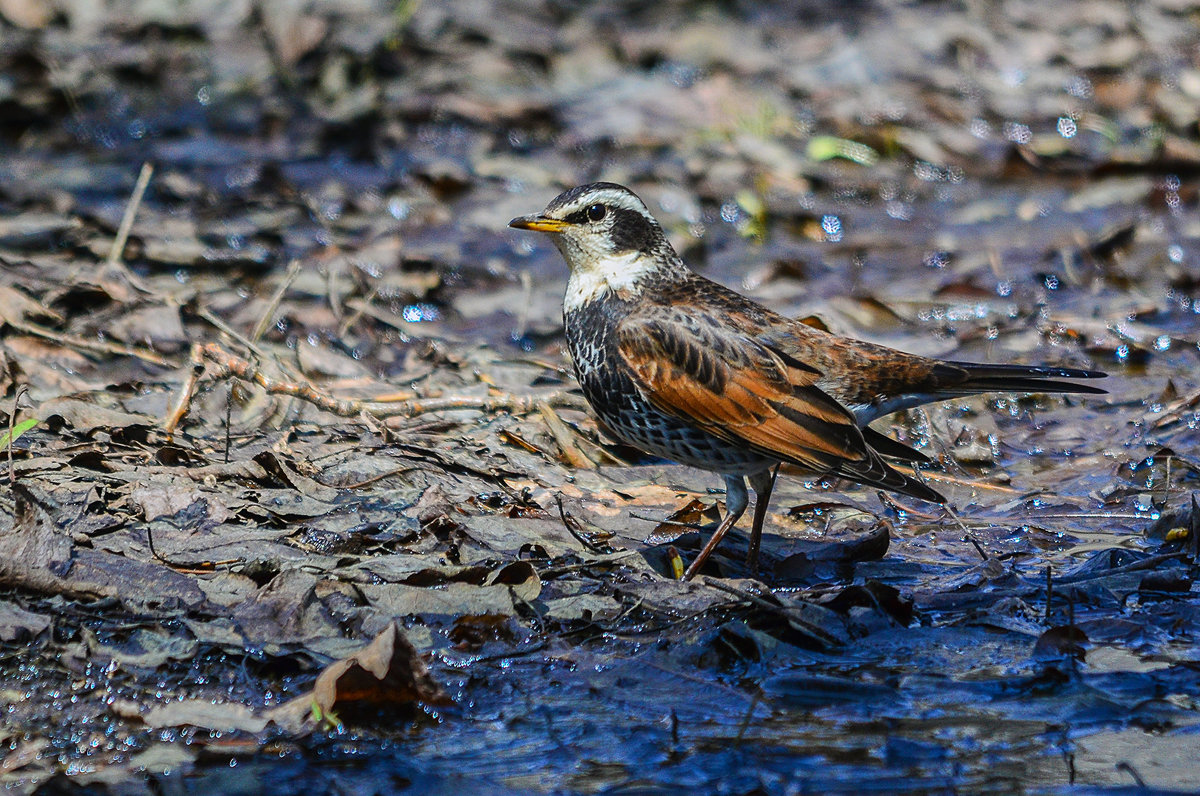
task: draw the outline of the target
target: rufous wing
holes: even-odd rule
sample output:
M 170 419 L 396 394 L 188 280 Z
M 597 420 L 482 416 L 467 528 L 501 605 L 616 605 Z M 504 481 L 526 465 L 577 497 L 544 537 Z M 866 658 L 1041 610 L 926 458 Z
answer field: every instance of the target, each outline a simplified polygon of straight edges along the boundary
M 657 409 L 733 444 L 743 446 L 766 457 L 789 461 L 816 473 L 827 473 L 932 500 L 942 500 L 936 492 L 889 467 L 868 444 L 850 412 L 814 385 L 821 373 L 711 318 L 659 306 L 630 315 L 617 326 L 618 350 L 638 388 Z

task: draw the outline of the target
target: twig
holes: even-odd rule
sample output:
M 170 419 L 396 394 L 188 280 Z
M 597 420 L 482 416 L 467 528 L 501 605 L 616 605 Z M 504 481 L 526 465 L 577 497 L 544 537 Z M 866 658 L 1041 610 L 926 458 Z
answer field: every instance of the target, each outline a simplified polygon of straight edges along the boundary
M 281 380 L 268 375 L 250 361 L 230 353 L 216 343 L 196 344 L 192 350 L 193 374 L 198 363 L 210 365 L 216 378 L 233 378 L 257 384 L 271 394 L 298 398 L 334 415 L 349 418 L 363 416 L 369 418 L 410 418 L 420 414 L 452 410 L 469 409 L 488 413 L 506 411 L 516 414 L 526 414 L 542 406 L 549 407 L 553 405 L 582 408 L 582 399 L 566 390 L 538 396 L 523 396 L 512 394 L 481 396 L 448 396 L 423 400 L 414 400 L 391 403 L 357 399 L 339 399 L 305 382 Z M 169 431 L 174 430 L 186 415 L 197 386 L 189 379 L 184 386 L 184 392 L 165 422 Z
M 1065 585 L 1073 585 L 1116 575 L 1121 575 L 1149 569 L 1154 569 L 1165 562 L 1183 558 L 1185 552 L 1179 551 L 1169 553 L 1152 555 L 1146 558 L 1099 572 L 1089 572 L 1084 574 L 1072 576 L 1060 576 L 1057 580 L 1060 588 Z
M 373 402 L 372 414 L 379 416 L 395 416 L 408 417 L 431 412 L 464 409 L 474 409 L 486 412 L 508 411 L 514 414 L 527 414 L 535 409 L 539 403 L 555 406 L 578 409 L 587 408 L 582 399 L 566 390 L 562 390 L 539 396 L 524 396 L 512 394 L 504 394 L 485 396 L 454 396 L 408 401 L 394 405 L 388 404 L 377 405 Z
M 592 552 L 603 555 L 613 552 L 611 546 L 606 549 L 596 544 L 583 535 L 582 531 L 575 528 L 578 522 L 573 516 L 566 513 L 562 501 L 561 495 L 555 496 L 560 516 L 564 526 L 573 537 L 578 541 L 587 549 Z
M 673 526 L 692 531 L 701 531 L 707 528 L 713 528 L 711 521 L 707 523 L 695 522 L 687 522 L 676 520 L 669 518 L 660 518 L 644 516 L 634 512 L 630 512 L 630 518 L 637 520 L 656 523 L 656 525 L 664 525 Z
M 352 399 L 337 399 L 317 389 L 310 384 L 273 379 L 249 361 L 231 354 L 216 344 L 208 343 L 199 345 L 203 358 L 213 365 L 219 377 L 232 376 L 244 381 L 253 382 L 264 388 L 268 393 L 299 398 L 315 405 L 322 410 L 344 417 L 353 417 L 364 411 L 365 405 L 363 401 Z
M 4 320 L 7 324 L 16 329 L 60 344 L 68 348 L 103 354 L 123 356 L 131 356 L 146 362 L 164 367 L 175 367 L 174 363 L 147 349 L 84 338 L 58 332 L 35 323 L 14 318 Z
M 275 313 L 284 296 L 302 270 L 300 260 L 292 260 L 289 264 L 283 279 L 276 291 L 272 296 L 263 314 L 251 332 L 249 339 L 256 343 L 261 339 L 266 330 L 271 324 Z
M 119 265 L 133 223 L 147 187 L 155 167 L 149 162 L 144 162 L 142 166 L 129 202 L 126 207 L 107 259 L 107 265 L 112 266 Z
M 956 512 L 948 505 L 944 505 L 943 509 L 955 522 L 963 532 L 966 538 L 976 550 L 984 561 L 988 560 L 990 556 L 963 522 Z
M 1138 788 L 1146 789 L 1147 785 L 1136 769 L 1127 761 L 1122 761 L 1116 764 L 1115 769 L 1128 774 L 1133 778 Z
M 349 484 L 340 484 L 335 487 L 341 490 L 349 490 L 358 489 L 388 478 L 418 469 L 413 467 L 399 467 L 376 475 L 361 481 Z M 331 486 L 328 484 L 321 484 L 325 486 Z
M 164 422 L 164 430 L 169 442 L 175 430 L 187 412 L 199 381 L 204 369 L 204 357 L 201 345 L 197 344 L 191 347 L 190 362 L 191 366 L 189 375 L 184 384 L 178 400 Z
M 933 520 L 941 519 L 942 518 L 938 515 L 920 511 L 906 504 L 902 503 L 894 496 L 881 490 L 877 490 L 877 496 L 883 504 L 897 511 L 901 511 L 920 519 Z
M 18 407 L 21 398 L 28 393 L 28 386 L 23 384 L 18 387 L 13 400 L 12 411 L 10 412 L 8 436 L 7 449 L 7 453 L 10 484 L 10 489 L 14 488 L 16 483 L 14 462 L 13 457 L 13 441 L 16 417 L 19 410 Z
M 208 322 L 220 331 L 245 347 L 261 359 L 265 360 L 270 359 L 269 355 L 256 343 L 235 330 L 222 319 L 203 306 L 199 306 L 195 311 L 198 317 Z
M 734 746 L 738 747 L 742 744 L 743 740 L 753 718 L 753 714 L 761 699 L 761 692 L 755 692 L 744 717 L 739 727 L 734 740 Z
M 231 427 L 232 421 L 232 410 L 234 398 L 234 384 L 231 382 L 228 386 L 226 394 L 224 425 L 224 463 L 229 464 L 230 458 L 232 439 Z
M 892 463 L 893 468 L 899 471 L 915 475 L 919 474 L 921 477 L 941 483 L 948 483 L 972 487 L 970 488 L 989 490 L 1011 494 L 1020 494 L 1021 490 L 980 481 L 967 480 L 945 473 L 923 470 L 919 470 L 915 467 L 896 463 Z
M 372 303 L 377 296 L 379 291 L 379 285 L 374 285 L 370 293 L 363 299 L 363 306 L 358 308 L 353 308 L 353 311 L 345 316 L 338 328 L 337 337 L 340 339 L 345 337 L 351 327 L 363 316 L 365 307 L 370 307 Z

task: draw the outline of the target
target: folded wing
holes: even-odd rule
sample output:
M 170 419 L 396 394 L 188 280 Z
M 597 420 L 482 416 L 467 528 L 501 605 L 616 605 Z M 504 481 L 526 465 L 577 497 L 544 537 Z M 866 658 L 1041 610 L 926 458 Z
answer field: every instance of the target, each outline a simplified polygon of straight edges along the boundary
M 743 446 L 763 456 L 788 461 L 816 473 L 833 475 L 936 502 L 944 502 L 942 495 L 888 466 L 868 443 L 853 414 L 815 385 L 822 374 L 811 366 L 734 330 L 718 319 L 684 313 L 672 307 L 654 306 L 639 311 L 622 320 L 617 329 L 619 352 L 639 389 L 657 409 L 733 444 Z

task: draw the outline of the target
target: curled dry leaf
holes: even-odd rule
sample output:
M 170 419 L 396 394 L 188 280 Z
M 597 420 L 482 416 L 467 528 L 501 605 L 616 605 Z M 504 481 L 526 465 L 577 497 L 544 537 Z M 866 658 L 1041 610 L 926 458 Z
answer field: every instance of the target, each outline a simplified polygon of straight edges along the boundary
M 131 701 L 118 699 L 111 707 L 112 712 L 125 718 L 139 720 L 151 728 L 190 726 L 217 732 L 241 731 L 251 733 L 261 732 L 268 726 L 269 719 L 255 714 L 252 708 L 239 703 L 215 703 L 201 699 L 189 699 L 162 705 L 156 705 L 146 709 Z
M 311 692 L 296 698 L 268 713 L 269 717 L 283 727 L 294 732 L 314 730 L 317 716 L 340 720 L 367 719 L 378 710 L 411 707 L 419 703 L 439 706 L 450 705 L 452 701 L 441 685 L 435 681 L 413 646 L 407 639 L 394 621 L 386 627 L 366 648 L 329 666 L 318 677 Z

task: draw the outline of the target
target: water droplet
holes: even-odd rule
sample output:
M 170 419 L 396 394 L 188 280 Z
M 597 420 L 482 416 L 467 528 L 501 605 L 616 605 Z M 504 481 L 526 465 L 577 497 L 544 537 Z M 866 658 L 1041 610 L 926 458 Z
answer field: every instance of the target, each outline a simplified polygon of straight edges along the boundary
M 1074 97 L 1081 99 L 1087 99 L 1093 97 L 1093 87 L 1091 82 L 1087 77 L 1080 75 L 1072 77 L 1065 86 L 1067 93 Z
M 923 259 L 923 263 L 927 268 L 942 269 L 951 263 L 951 257 L 948 252 L 940 251 L 927 253 Z
M 843 234 L 842 223 L 839 217 L 835 215 L 824 215 L 821 222 L 821 226 L 826 236 L 826 239 L 831 242 L 838 242 L 842 240 Z
M 1003 135 L 1005 139 L 1011 142 L 1024 145 L 1029 143 L 1032 139 L 1032 131 L 1027 125 L 1010 121 L 1003 124 Z
M 388 200 L 387 206 L 389 214 L 394 218 L 398 220 L 405 220 L 411 214 L 411 206 L 408 201 L 399 197 L 393 197 Z
M 427 303 L 419 303 L 405 306 L 401 313 L 404 320 L 411 323 L 414 323 L 439 320 L 441 317 L 440 309 L 434 305 Z

